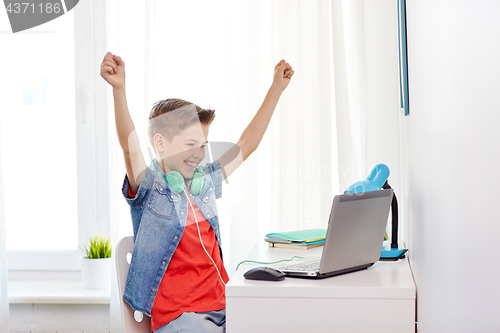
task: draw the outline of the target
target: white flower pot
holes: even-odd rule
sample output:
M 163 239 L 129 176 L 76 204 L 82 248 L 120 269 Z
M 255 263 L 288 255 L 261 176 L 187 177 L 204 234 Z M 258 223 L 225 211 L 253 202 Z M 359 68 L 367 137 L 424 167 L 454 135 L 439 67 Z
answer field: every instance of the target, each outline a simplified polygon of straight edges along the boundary
M 85 257 L 80 257 L 81 267 L 83 286 L 86 289 L 105 289 L 110 288 L 111 276 L 111 270 L 112 258 L 94 259 L 89 259 Z

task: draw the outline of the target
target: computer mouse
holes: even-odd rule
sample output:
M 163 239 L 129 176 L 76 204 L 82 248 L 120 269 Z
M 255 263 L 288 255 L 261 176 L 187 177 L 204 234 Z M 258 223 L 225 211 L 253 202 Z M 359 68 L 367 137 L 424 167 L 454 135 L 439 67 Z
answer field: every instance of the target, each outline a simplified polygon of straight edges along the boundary
M 260 266 L 251 269 L 244 274 L 245 279 L 257 280 L 276 281 L 280 281 L 284 280 L 285 276 L 285 273 L 271 267 Z

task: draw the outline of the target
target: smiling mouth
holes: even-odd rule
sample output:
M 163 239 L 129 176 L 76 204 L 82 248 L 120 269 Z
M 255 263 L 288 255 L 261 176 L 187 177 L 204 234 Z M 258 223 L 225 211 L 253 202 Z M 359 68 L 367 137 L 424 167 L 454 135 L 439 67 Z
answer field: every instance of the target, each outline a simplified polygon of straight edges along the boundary
M 191 169 L 195 169 L 197 165 L 197 163 L 190 162 L 186 161 L 184 161 Z

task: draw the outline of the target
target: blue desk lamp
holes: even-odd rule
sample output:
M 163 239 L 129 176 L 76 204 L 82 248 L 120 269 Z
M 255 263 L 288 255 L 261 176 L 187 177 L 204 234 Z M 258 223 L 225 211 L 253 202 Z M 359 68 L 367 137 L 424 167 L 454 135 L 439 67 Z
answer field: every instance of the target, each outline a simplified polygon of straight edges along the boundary
M 372 170 L 366 179 L 355 183 L 348 187 L 348 189 L 343 193 L 359 193 L 391 188 L 387 180 L 390 173 L 389 168 L 384 164 L 377 164 Z M 391 205 L 392 217 L 392 230 L 391 249 L 382 248 L 380 260 L 393 261 L 404 258 L 407 249 L 399 249 L 398 242 L 398 205 L 396 196 L 394 192 Z

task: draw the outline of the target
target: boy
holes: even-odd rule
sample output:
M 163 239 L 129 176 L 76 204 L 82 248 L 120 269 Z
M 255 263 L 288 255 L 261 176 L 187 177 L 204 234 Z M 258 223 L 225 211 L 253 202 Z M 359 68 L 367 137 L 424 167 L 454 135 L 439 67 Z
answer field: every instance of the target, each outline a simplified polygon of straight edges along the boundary
M 281 95 L 294 74 L 292 67 L 282 59 L 275 67 L 273 82 L 260 108 L 241 136 L 237 144 L 219 159 L 202 167 L 197 166 L 204 159 L 209 127 L 215 116 L 213 110 L 205 110 L 191 103 L 177 99 L 169 99 L 155 103 L 149 117 L 148 135 L 157 157 L 147 168 L 127 105 L 125 91 L 125 76 L 124 63 L 121 58 L 108 52 L 101 65 L 101 75 L 113 88 L 117 134 L 123 151 L 126 168 L 123 193 L 131 209 L 135 243 L 124 295 L 124 299 L 136 310 L 151 316 L 151 331 L 160 333 L 169 332 L 225 332 L 225 283 L 229 280 L 222 261 L 218 220 L 215 199 L 221 196 L 222 182 L 258 147 Z

